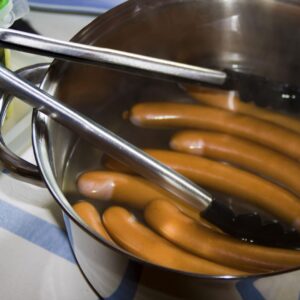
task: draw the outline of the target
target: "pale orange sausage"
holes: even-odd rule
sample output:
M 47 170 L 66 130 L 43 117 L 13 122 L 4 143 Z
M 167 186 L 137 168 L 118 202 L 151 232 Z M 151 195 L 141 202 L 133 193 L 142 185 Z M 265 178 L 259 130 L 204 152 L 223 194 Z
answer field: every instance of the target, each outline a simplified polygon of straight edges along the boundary
M 208 230 L 183 214 L 173 205 L 165 201 L 157 200 L 149 203 L 144 212 L 145 219 L 149 226 L 157 232 L 176 245 L 194 254 L 215 262 L 225 264 L 230 267 L 244 269 L 242 270 L 252 271 L 256 269 L 261 271 L 266 270 L 272 271 L 295 267 L 300 265 L 300 251 L 292 250 L 279 249 L 248 244 L 218 233 Z
M 279 183 L 281 183 L 300 196 L 300 164 L 296 161 L 288 157 L 270 149 L 249 141 L 225 134 L 213 132 L 197 131 L 183 131 L 174 135 L 169 143 L 173 150 L 204 156 L 216 160 L 226 161 L 268 177 Z
M 134 106 L 130 113 L 130 120 L 136 125 L 147 127 L 170 127 L 193 128 L 217 131 L 234 135 L 253 141 L 274 149 L 298 160 L 300 159 L 300 136 L 294 132 L 277 125 L 247 116 L 233 113 L 220 109 L 188 104 L 172 103 L 141 103 Z
M 155 185 L 139 177 L 116 172 L 104 171 L 93 171 L 91 172 L 86 172 L 80 176 L 77 182 L 77 186 L 80 193 L 86 197 L 92 199 L 96 199 L 104 201 L 108 201 L 112 200 L 128 205 L 133 208 L 138 209 L 143 209 L 151 201 L 158 198 L 164 198 L 174 203 L 178 208 L 191 217 L 196 220 L 211 228 L 216 228 L 214 226 L 199 216 L 199 211 L 180 200 L 172 197 L 162 189 Z
M 138 209 L 143 209 L 151 200 L 158 198 L 170 198 L 170 194 L 157 186 L 137 176 L 108 171 L 92 171 L 81 174 L 77 182 L 78 189 L 81 194 L 92 199 L 96 199 L 104 201 L 108 201 L 112 200 L 129 205 L 131 207 Z M 182 205 L 191 212 L 197 211 L 185 204 L 180 202 L 179 206 Z M 175 198 L 170 201 L 180 201 Z
M 200 89 L 196 87 L 189 86 L 187 89 L 188 94 L 201 103 L 207 105 L 224 109 L 229 110 L 233 112 L 240 113 L 247 115 L 273 123 L 294 131 L 300 134 L 300 121 L 296 118 L 279 113 L 266 109 L 258 107 L 252 103 L 246 103 L 240 100 L 235 91 L 227 91 L 207 89 Z
M 174 269 L 202 274 L 219 275 L 240 275 L 245 274 L 245 272 L 208 261 L 188 253 L 178 248 L 159 236 L 136 220 L 135 216 L 122 207 L 111 207 L 104 212 L 103 221 L 110 235 L 117 244 L 138 257 L 152 263 Z
M 104 227 L 102 223 L 101 217 L 96 209 L 91 203 L 85 201 L 81 201 L 73 205 L 73 209 L 86 224 L 95 231 L 101 236 L 107 240 L 111 241 L 111 239 Z
M 300 231 L 300 204 L 299 200 L 295 195 L 280 187 L 251 173 L 217 162 L 193 155 L 170 151 L 158 150 L 146 150 L 146 152 L 163 163 L 204 187 L 208 188 L 241 198 L 269 212 L 275 216 L 284 220 Z

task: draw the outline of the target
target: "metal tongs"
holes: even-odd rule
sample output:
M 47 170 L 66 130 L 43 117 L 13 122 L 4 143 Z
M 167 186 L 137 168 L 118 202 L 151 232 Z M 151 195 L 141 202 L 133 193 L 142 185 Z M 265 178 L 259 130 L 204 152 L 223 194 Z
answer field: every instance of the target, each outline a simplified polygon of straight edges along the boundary
M 100 65 L 115 69 L 149 77 L 155 77 L 174 81 L 205 84 L 218 87 L 225 89 L 237 90 L 242 101 L 249 102 L 253 102 L 257 105 L 283 109 L 293 112 L 300 111 L 300 87 L 289 83 L 274 81 L 259 75 L 247 73 L 230 69 L 222 70 L 217 70 L 184 64 L 172 61 L 105 48 L 95 47 L 71 42 L 67 42 L 13 30 L 0 28 L 0 45 L 5 48 L 15 49 L 21 51 L 87 64 Z
M 202 215 L 228 233 L 233 233 L 237 224 L 233 222 L 234 217 L 226 207 L 215 200 L 211 194 L 171 169 L 152 158 L 142 151 L 87 117 L 66 105 L 0 65 L 0 88 L 16 96 L 80 135 L 84 139 L 95 145 L 114 158 L 124 163 L 139 174 L 160 186 L 189 204 L 199 209 Z M 151 76 L 155 74 L 162 78 L 187 80 L 191 82 L 203 82 L 216 85 L 224 85 L 228 79 L 228 75 L 224 72 L 149 57 L 108 49 L 100 48 L 68 42 L 64 42 L 35 35 L 7 29 L 0 29 L 0 44 L 4 47 L 77 62 L 108 66 L 115 69 L 137 72 L 144 75 Z M 247 239 L 247 232 L 243 232 L 243 239 Z

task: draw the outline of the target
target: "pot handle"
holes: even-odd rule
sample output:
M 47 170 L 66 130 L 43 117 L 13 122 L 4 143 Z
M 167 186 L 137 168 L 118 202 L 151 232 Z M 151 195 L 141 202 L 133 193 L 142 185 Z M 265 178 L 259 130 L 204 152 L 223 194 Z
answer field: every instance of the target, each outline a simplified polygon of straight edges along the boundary
M 39 170 L 37 166 L 23 159 L 11 151 L 7 146 L 3 138 L 2 133 L 2 128 L 7 114 L 7 110 L 9 105 L 13 98 L 13 96 L 3 93 L 0 97 L 0 158 L 5 168 L 17 175 L 22 177 L 22 179 L 28 179 L 32 183 L 38 184 L 42 179 Z M 16 71 L 17 74 L 26 79 L 37 85 L 41 82 L 45 75 L 48 69 L 49 64 L 35 64 Z

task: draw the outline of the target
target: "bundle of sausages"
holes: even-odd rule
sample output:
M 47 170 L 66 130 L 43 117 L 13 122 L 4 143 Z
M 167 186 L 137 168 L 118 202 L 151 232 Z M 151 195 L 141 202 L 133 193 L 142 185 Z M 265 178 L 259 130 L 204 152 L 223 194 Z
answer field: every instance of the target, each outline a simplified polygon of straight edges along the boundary
M 289 224 L 300 231 L 300 185 L 298 181 L 300 177 L 300 123 L 297 119 L 241 102 L 234 93 L 227 95 L 223 92 L 188 88 L 187 92 L 202 104 L 157 103 L 139 103 L 130 110 L 130 121 L 137 126 L 163 128 L 170 127 L 183 129 L 170 138 L 170 150 L 146 150 L 150 155 L 203 186 L 232 196 L 261 208 Z M 87 200 L 80 201 L 73 206 L 82 220 L 103 238 L 133 254 L 149 262 L 171 268 L 189 272 L 212 275 L 241 275 L 274 271 L 294 267 L 300 265 L 300 251 L 274 248 L 248 244 L 230 237 L 200 217 L 198 211 L 170 195 L 158 187 L 135 175 L 128 168 L 106 157 L 104 164 L 108 170 L 104 171 L 86 172 L 80 176 L 77 183 L 79 191 Z M 110 201 L 111 203 L 101 216 L 91 201 Z M 141 222 L 132 211 L 139 210 L 144 218 Z

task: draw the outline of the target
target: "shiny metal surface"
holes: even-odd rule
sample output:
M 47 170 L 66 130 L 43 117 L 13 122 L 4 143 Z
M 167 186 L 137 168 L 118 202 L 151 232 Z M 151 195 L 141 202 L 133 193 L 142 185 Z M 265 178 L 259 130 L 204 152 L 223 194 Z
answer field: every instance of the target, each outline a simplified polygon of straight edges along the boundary
M 11 71 L 0 65 L 0 85 L 1 89 L 14 95 L 25 101 L 40 111 L 73 131 L 81 137 L 119 161 L 123 162 L 133 170 L 190 204 L 202 210 L 209 206 L 212 201 L 212 195 L 205 190 L 197 186 L 191 181 L 169 168 L 165 166 L 157 160 L 153 158 L 97 123 L 65 105 L 38 88 L 29 82 L 17 76 Z
M 32 179 L 34 184 L 40 184 L 41 178 L 40 172 L 38 167 L 26 161 L 19 157 L 10 150 L 6 145 L 1 133 L 2 126 L 3 126 L 6 116 L 8 107 L 13 97 L 9 95 L 2 93 L 0 100 L 0 157 L 2 162 L 7 169 L 12 170 L 16 174 L 20 176 L 28 178 L 28 180 Z M 40 84 L 49 66 L 48 64 L 38 64 L 21 69 L 15 72 L 20 76 L 28 80 L 34 84 Z
M 267 76 L 276 80 L 278 76 L 288 82 L 300 83 L 300 63 L 299 56 L 300 44 L 297 39 L 300 34 L 300 6 L 299 2 L 268 0 L 160 0 L 131 0 L 98 18 L 79 33 L 73 40 L 81 43 L 121 50 L 215 68 L 228 68 L 254 71 L 257 75 Z M 87 143 L 69 130 L 42 114 L 38 112 L 34 118 L 33 136 L 34 148 L 40 169 L 48 187 L 65 213 L 65 222 L 74 252 L 82 269 L 99 294 L 106 299 L 162 300 L 213 299 L 220 300 L 269 299 L 299 299 L 300 290 L 300 269 L 286 270 L 282 272 L 245 277 L 234 278 L 187 274 L 153 266 L 135 259 L 121 250 L 115 249 L 88 229 L 75 214 L 69 203 L 81 198 L 76 189 L 76 178 L 82 171 L 100 168 L 102 152 Z M 104 69 L 64 62 L 55 62 L 46 76 L 42 86 L 47 91 L 138 146 L 147 147 L 167 147 L 169 135 L 174 132 L 168 130 L 159 132 L 135 127 L 122 119 L 122 113 L 130 108 L 133 103 L 155 99 L 168 101 L 193 102 L 178 86 L 174 84 L 145 79 Z
M 149 77 L 159 76 L 161 78 L 193 81 L 221 85 L 226 81 L 226 73 L 219 71 L 165 60 L 112 49 L 89 46 L 90 45 L 82 45 L 70 42 L 61 41 L 33 34 L 26 33 L 9 29 L 0 28 L 0 45 L 6 48 L 10 48 L 22 51 L 44 55 L 78 62 L 87 63 L 103 66 L 108 66 L 111 68 L 143 74 Z

